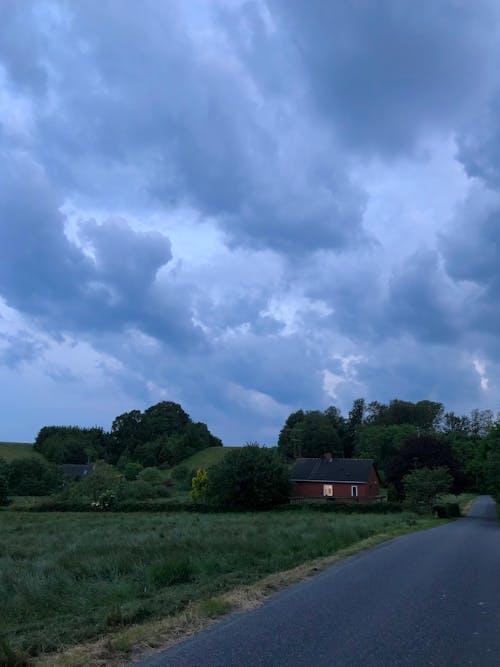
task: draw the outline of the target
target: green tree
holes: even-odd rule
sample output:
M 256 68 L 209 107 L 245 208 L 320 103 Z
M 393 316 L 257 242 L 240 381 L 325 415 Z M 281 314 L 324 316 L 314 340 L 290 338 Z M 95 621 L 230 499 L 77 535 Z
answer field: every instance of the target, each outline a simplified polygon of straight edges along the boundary
M 80 464 L 96 460 L 104 454 L 106 448 L 107 436 L 101 427 L 83 428 L 75 426 L 49 426 L 41 428 L 35 440 L 34 449 L 43 455 L 48 460 L 54 463 L 71 463 Z
M 28 495 L 37 496 L 48 495 L 58 490 L 62 485 L 62 474 L 59 468 L 37 458 L 30 458 L 13 459 L 8 465 L 9 487 L 9 491 L 11 495 L 23 496 Z
M 500 503 L 500 426 L 498 423 L 492 427 L 486 439 L 486 454 L 483 471 L 484 483 L 487 491 Z
M 117 493 L 121 482 L 123 478 L 121 474 L 111 465 L 104 461 L 99 461 L 94 464 L 92 472 L 84 478 L 81 482 L 77 482 L 75 486 L 81 496 L 97 501 L 104 492 L 109 491 L 115 494 Z
M 138 410 L 134 410 L 120 415 L 115 418 L 112 424 L 111 435 L 108 444 L 106 455 L 108 462 L 115 464 L 126 451 L 131 458 L 138 446 L 146 441 L 142 421 L 142 413 Z
M 410 437 L 417 435 L 417 431 L 416 427 L 408 424 L 383 426 L 384 425 L 364 425 L 358 430 L 357 443 L 354 452 L 355 458 L 363 458 L 374 459 L 381 472 L 392 458 L 397 455 L 403 442 Z
M 451 446 L 463 483 L 463 488 L 472 491 L 480 491 L 484 489 L 485 485 L 484 475 L 486 462 L 489 450 L 495 437 L 481 437 L 474 435 L 470 435 L 466 432 L 458 430 L 447 432 L 444 437 Z
M 359 433 L 362 427 L 365 408 L 365 402 L 363 398 L 359 398 L 354 400 L 352 408 L 351 408 L 346 426 L 346 433 L 344 445 L 344 452 L 346 457 L 351 458 L 356 448 Z
M 451 446 L 445 439 L 428 434 L 406 438 L 398 453 L 387 462 L 385 470 L 387 483 L 395 486 L 399 494 L 403 493 L 402 478 L 415 469 L 445 467 L 453 477 L 455 491 L 461 491 L 460 484 L 460 473 Z
M 289 476 L 286 468 L 275 452 L 255 444 L 250 444 L 243 447 L 229 451 L 222 461 L 210 468 L 209 482 L 207 496 L 209 501 L 228 508 L 243 509 L 268 509 L 278 504 L 286 502 L 289 496 L 290 486 Z
M 302 432 L 301 425 L 304 419 L 304 410 L 299 410 L 289 415 L 284 426 L 280 432 L 278 440 L 278 450 L 283 456 L 290 459 L 294 459 L 300 456 L 300 451 L 302 444 Z
M 135 481 L 140 472 L 144 469 L 142 467 L 139 463 L 130 462 L 124 465 L 123 472 L 124 477 L 128 481 Z
M 471 429 L 470 419 L 466 416 L 459 416 L 452 412 L 448 412 L 444 414 L 442 428 L 445 433 L 457 433 L 461 434 L 468 435 Z
M 288 418 L 280 434 L 278 442 L 278 451 L 290 460 L 300 457 L 320 457 L 326 452 L 330 452 L 337 456 L 344 456 L 343 442 L 346 432 L 345 421 L 337 408 L 331 406 L 324 412 L 316 410 L 305 412 L 301 410 L 291 414 Z
M 492 410 L 481 410 L 475 409 L 471 411 L 470 422 L 470 430 L 473 435 L 486 436 L 491 428 L 493 427 L 494 421 L 494 416 Z
M 202 502 L 206 501 L 208 495 L 209 481 L 208 473 L 206 469 L 198 468 L 196 473 L 192 479 L 192 489 L 191 493 L 192 499 L 196 502 Z
M 453 480 L 447 468 L 443 467 L 432 468 L 434 469 L 424 467 L 412 471 L 404 476 L 402 480 L 403 484 L 405 500 L 405 505 L 412 510 L 420 512 L 430 512 L 434 503 L 439 495 L 449 492 L 453 484 Z

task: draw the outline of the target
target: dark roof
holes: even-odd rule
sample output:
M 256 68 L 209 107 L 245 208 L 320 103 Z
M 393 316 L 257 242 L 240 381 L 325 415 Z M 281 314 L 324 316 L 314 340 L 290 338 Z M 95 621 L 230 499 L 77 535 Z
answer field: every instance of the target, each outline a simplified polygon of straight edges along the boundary
M 362 483 L 367 482 L 374 462 L 370 459 L 349 459 L 335 458 L 328 460 L 321 458 L 306 458 L 297 460 L 291 472 L 291 480 L 296 481 L 343 482 L 358 482 Z
M 93 464 L 61 464 L 63 475 L 70 477 L 83 477 L 90 473 L 93 469 Z

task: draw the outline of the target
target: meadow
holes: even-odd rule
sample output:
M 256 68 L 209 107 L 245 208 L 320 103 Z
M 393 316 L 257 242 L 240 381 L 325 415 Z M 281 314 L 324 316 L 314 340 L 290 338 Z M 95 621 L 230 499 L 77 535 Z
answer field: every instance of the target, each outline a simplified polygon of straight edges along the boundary
M 178 613 L 195 601 L 207 600 L 208 608 L 217 607 L 217 596 L 236 587 L 254 582 L 271 573 L 282 571 L 313 559 L 330 555 L 361 540 L 380 533 L 390 536 L 430 524 L 428 520 L 405 513 L 393 515 L 350 515 L 303 511 L 229 514 L 162 513 L 101 513 L 91 514 L 0 511 L 0 597 L 2 601 L 0 623 L 0 642 L 10 650 L 36 655 L 54 651 L 129 625 Z
M 1 458 L 9 462 L 14 459 L 33 457 L 43 459 L 43 458 L 39 453 L 34 450 L 32 444 L 28 443 L 0 442 L 0 458 Z

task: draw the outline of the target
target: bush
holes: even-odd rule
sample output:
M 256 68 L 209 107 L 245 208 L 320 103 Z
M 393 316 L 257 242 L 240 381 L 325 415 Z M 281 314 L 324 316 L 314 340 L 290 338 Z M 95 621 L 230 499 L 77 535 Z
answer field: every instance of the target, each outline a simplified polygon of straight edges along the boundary
M 269 509 L 275 506 L 288 501 L 290 486 L 289 476 L 286 468 L 275 451 L 261 447 L 256 444 L 252 444 L 241 448 L 229 451 L 221 462 L 211 467 L 207 493 L 207 497 L 210 502 L 227 508 L 242 509 Z
M 106 492 L 112 492 L 116 494 L 123 478 L 121 474 L 111 465 L 103 461 L 99 461 L 94 464 L 92 472 L 76 485 L 74 485 L 74 490 L 76 494 L 83 498 L 89 498 L 94 501 L 98 501 L 101 495 Z
M 54 465 L 49 464 L 36 458 L 24 458 L 22 459 L 13 459 L 8 466 L 8 474 L 9 494 L 14 495 L 23 496 L 27 495 L 32 496 L 39 496 L 48 495 L 59 489 L 62 485 L 62 472 Z
M 150 484 L 162 484 L 162 476 L 158 468 L 154 467 L 147 467 L 139 472 L 137 479 L 143 482 Z
M 459 504 L 455 503 L 441 503 L 433 505 L 432 510 L 433 514 L 438 518 L 457 518 L 461 516 Z
M 437 496 L 448 492 L 451 488 L 453 483 L 453 479 L 448 470 L 444 466 L 432 469 L 428 468 L 420 468 L 408 474 L 403 477 L 403 484 L 405 492 L 405 505 L 412 510 L 419 512 L 430 512 Z
M 196 473 L 192 480 L 192 487 L 191 496 L 195 502 L 202 502 L 207 499 L 209 483 L 209 479 L 207 469 L 199 468 Z
M 98 500 L 92 503 L 93 508 L 97 510 L 106 511 L 111 511 L 116 507 L 117 503 L 117 497 L 114 491 L 110 490 L 106 490 L 100 495 Z
M 9 471 L 8 464 L 4 460 L 0 458 L 0 506 L 4 506 L 9 504 L 9 500 L 8 496 L 9 492 Z
M 137 500 L 142 500 L 156 498 L 160 495 L 165 495 L 166 491 L 143 480 L 138 480 L 134 481 L 124 481 L 119 488 L 119 497 L 120 501 Z
M 182 490 L 192 490 L 192 480 L 196 474 L 196 471 L 192 470 L 183 465 L 177 467 L 172 470 L 171 476 L 175 483 L 176 487 Z
M 133 481 L 137 479 L 138 475 L 140 474 L 143 469 L 141 465 L 137 463 L 131 462 L 127 462 L 123 469 L 124 478 L 129 481 Z

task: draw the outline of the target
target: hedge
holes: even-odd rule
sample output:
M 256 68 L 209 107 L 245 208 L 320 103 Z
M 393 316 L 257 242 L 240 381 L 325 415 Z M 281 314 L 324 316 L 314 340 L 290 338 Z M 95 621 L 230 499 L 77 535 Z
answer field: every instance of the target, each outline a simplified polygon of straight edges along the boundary
M 184 511 L 188 512 L 213 513 L 249 511 L 208 504 L 188 502 L 168 502 L 144 501 L 140 502 L 134 501 L 122 501 L 105 510 L 97 508 L 89 502 L 47 499 L 29 507 L 18 507 L 15 511 L 54 512 L 92 512 L 101 511 L 124 512 L 158 512 L 167 513 Z M 309 510 L 323 512 L 353 513 L 366 514 L 379 514 L 398 513 L 402 511 L 402 505 L 394 502 L 376 503 L 341 503 L 324 502 L 318 503 L 288 504 L 277 506 L 275 511 L 304 511 Z
M 457 518 L 461 516 L 460 508 L 458 503 L 441 503 L 439 504 L 435 504 L 432 508 L 432 512 L 439 518 Z

